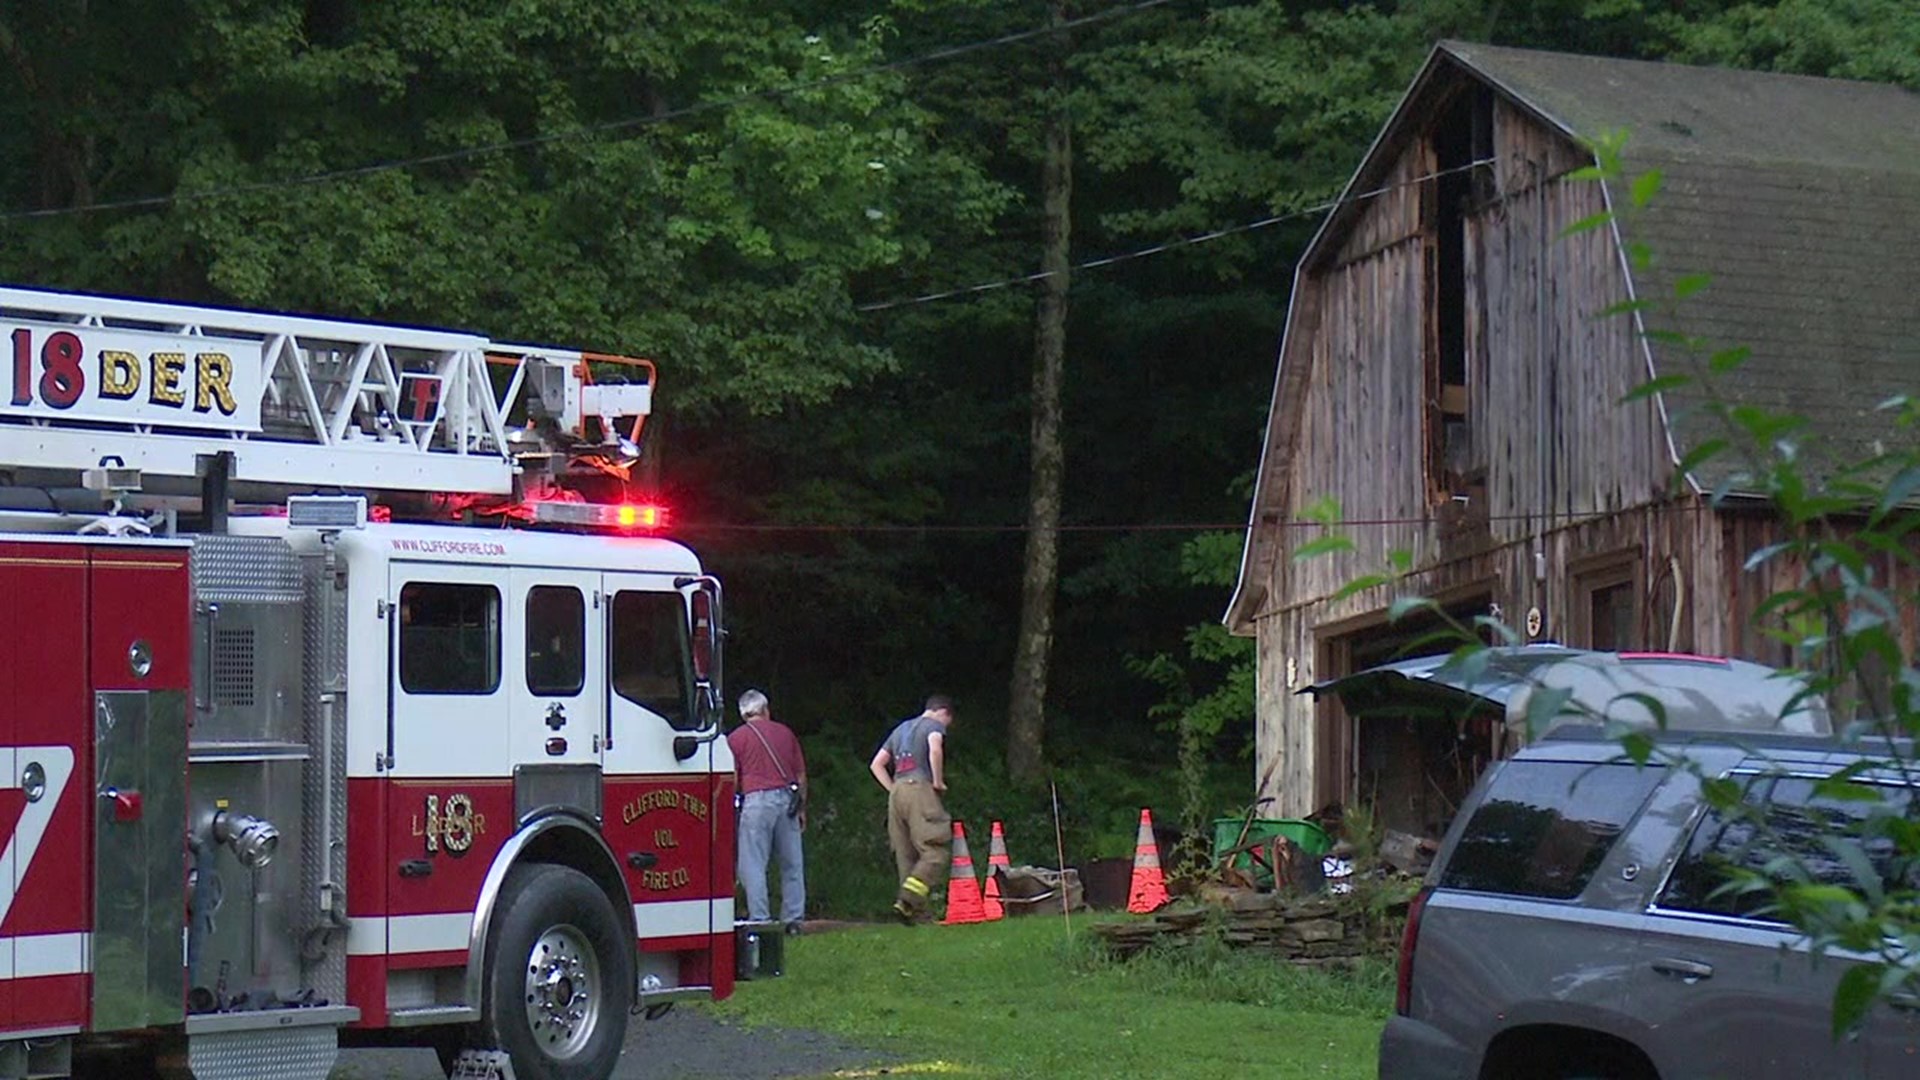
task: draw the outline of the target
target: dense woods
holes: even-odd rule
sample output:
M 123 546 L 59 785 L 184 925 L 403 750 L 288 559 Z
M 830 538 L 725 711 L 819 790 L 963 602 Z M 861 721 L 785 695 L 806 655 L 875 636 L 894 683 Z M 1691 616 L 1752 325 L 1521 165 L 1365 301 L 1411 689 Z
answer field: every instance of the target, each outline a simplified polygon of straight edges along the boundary
M 934 688 L 957 695 L 955 812 L 1032 820 L 1015 842 L 1040 847 L 1047 777 L 1058 781 L 1072 842 L 1099 855 L 1126 850 L 1142 802 L 1175 810 L 1173 721 L 1188 716 L 1223 812 L 1249 790 L 1250 650 L 1216 626 L 1232 579 L 1294 260 L 1434 40 L 1444 38 L 1920 84 L 1920 16 L 1907 1 L 1408 0 L 1404 3 L 991 0 L 380 0 L 185 0 L 167 5 L 48 0 L 0 8 L 0 281 L 430 325 L 655 357 L 663 380 L 645 466 L 689 540 L 728 581 L 731 689 L 760 686 L 805 739 L 822 784 L 821 845 L 883 869 L 875 793 L 860 786 L 871 744 Z M 1047 618 L 1021 617 L 1031 523 L 1057 541 Z M 1029 504 L 1032 436 L 1057 431 L 1060 487 L 1051 513 Z M 1056 400 L 1044 392 L 1050 314 L 1059 316 Z M 1046 663 L 1014 676 L 1023 625 Z

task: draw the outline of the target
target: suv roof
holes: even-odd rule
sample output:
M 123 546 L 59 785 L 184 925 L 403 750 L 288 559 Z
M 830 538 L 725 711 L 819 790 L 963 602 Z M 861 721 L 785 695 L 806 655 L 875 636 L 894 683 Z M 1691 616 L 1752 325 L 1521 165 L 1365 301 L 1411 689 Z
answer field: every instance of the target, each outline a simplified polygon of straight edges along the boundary
M 1910 759 L 1916 751 L 1913 739 L 1892 739 L 1880 736 L 1806 735 L 1786 733 L 1747 733 L 1716 731 L 1655 731 L 1648 733 L 1654 749 L 1651 765 L 1683 755 L 1707 772 L 1758 763 L 1804 768 L 1819 767 L 1834 770 L 1859 760 Z M 1512 759 L 1543 759 L 1576 760 L 1597 763 L 1630 763 L 1618 733 L 1594 722 L 1559 725 L 1515 752 Z
M 1744 660 L 1673 653 L 1590 651 L 1549 644 L 1486 647 L 1461 656 L 1447 654 L 1401 660 L 1308 686 L 1301 693 L 1337 693 L 1354 713 L 1432 710 L 1455 713 L 1467 708 L 1502 711 L 1509 725 L 1524 728 L 1535 695 L 1543 690 L 1565 690 L 1570 704 L 1586 713 L 1644 727 L 1681 731 L 1707 731 L 1820 736 L 1833 730 L 1824 702 L 1810 693 L 1803 677 Z M 1586 718 L 1563 710 L 1549 721 L 1547 729 L 1586 722 Z

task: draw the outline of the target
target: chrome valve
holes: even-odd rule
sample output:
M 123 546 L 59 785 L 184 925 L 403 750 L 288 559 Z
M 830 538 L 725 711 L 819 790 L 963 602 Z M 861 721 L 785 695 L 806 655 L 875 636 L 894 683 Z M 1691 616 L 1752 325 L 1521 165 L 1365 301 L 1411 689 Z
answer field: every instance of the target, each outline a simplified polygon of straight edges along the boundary
M 215 840 L 228 847 L 242 864 L 251 869 L 260 869 L 272 861 L 280 839 L 277 828 L 270 822 L 250 815 L 236 814 L 221 810 L 213 818 L 212 829 Z

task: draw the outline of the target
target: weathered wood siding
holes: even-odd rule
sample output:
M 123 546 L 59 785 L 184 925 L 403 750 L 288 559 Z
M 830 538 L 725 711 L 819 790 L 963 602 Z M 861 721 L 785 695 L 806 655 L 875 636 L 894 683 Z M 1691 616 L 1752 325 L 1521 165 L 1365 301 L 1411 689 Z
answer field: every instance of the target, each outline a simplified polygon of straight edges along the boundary
M 1722 525 L 1700 499 L 1649 505 L 1554 528 L 1416 571 L 1405 583 L 1409 593 L 1446 598 L 1484 595 L 1509 625 L 1524 629 L 1528 610 L 1537 608 L 1543 621 L 1537 639 L 1587 645 L 1569 632 L 1572 609 L 1579 599 L 1571 567 L 1594 555 L 1616 555 L 1636 561 L 1641 579 L 1637 648 L 1725 653 L 1730 616 L 1723 602 Z M 1262 694 L 1259 747 L 1261 795 L 1277 799 L 1265 810 L 1279 816 L 1302 816 L 1355 797 L 1398 799 L 1421 806 L 1425 791 L 1370 791 L 1365 778 L 1354 775 L 1353 724 L 1334 703 L 1318 704 L 1298 690 L 1345 672 L 1324 669 L 1342 632 L 1353 632 L 1353 622 L 1379 615 L 1380 599 L 1369 607 L 1319 598 L 1278 610 L 1259 621 Z M 1392 815 L 1397 807 L 1382 805 L 1381 812 Z
M 1354 262 L 1420 234 L 1422 227 L 1422 202 L 1426 187 L 1420 181 L 1435 171 L 1433 152 L 1429 145 L 1423 141 L 1408 147 L 1392 164 L 1386 175 L 1376 182 L 1362 184 L 1362 211 L 1352 225 L 1335 261 L 1341 264 Z
M 1758 608 L 1771 596 L 1807 588 L 1806 566 L 1799 560 L 1779 556 L 1748 570 L 1745 562 L 1754 553 L 1783 541 L 1790 535 L 1781 516 L 1752 508 L 1716 514 L 1721 563 L 1728 568 L 1722 601 L 1725 611 L 1725 652 L 1776 666 L 1797 666 L 1804 663 L 1781 638 L 1788 628 L 1785 618 L 1777 613 L 1761 618 Z M 1920 536 L 1909 535 L 1903 540 L 1904 554 L 1882 549 L 1865 557 L 1875 585 L 1897 599 L 1900 616 L 1898 634 L 1904 656 L 1920 655 Z M 1832 521 L 1825 524 L 1835 539 L 1846 540 L 1856 534 L 1858 522 Z
M 1759 617 L 1759 606 L 1772 595 L 1805 587 L 1805 566 L 1782 557 L 1748 569 L 1748 557 L 1787 538 L 1782 518 L 1763 509 L 1716 511 L 1700 496 L 1653 503 L 1551 529 L 1418 571 L 1406 583 L 1409 592 L 1438 597 L 1484 594 L 1511 626 L 1524 627 L 1530 608 L 1543 616 L 1538 638 L 1579 646 L 1592 644 L 1573 630 L 1571 614 L 1580 597 L 1575 570 L 1582 561 L 1607 554 L 1628 557 L 1637 563 L 1640 618 L 1631 647 L 1741 657 L 1784 668 L 1804 663 L 1779 636 L 1787 629 L 1781 616 Z M 1277 798 L 1265 811 L 1278 816 L 1304 816 L 1329 805 L 1367 798 L 1386 819 L 1416 828 L 1437 809 L 1431 788 L 1374 784 L 1355 768 L 1355 724 L 1334 704 L 1320 706 L 1297 690 L 1343 672 L 1326 668 L 1338 650 L 1328 647 L 1352 627 L 1345 607 L 1320 598 L 1276 611 L 1259 623 L 1262 676 L 1261 794 Z M 1905 556 L 1885 551 L 1869 557 L 1875 581 L 1900 601 L 1898 634 L 1904 655 L 1915 655 L 1920 639 L 1920 537 L 1908 538 Z M 1842 539 L 1852 530 L 1844 521 L 1828 525 Z
M 1628 296 L 1628 281 L 1610 228 L 1563 236 L 1566 227 L 1606 208 L 1600 185 L 1563 177 L 1585 161 L 1580 150 L 1504 103 L 1496 108 L 1490 198 L 1465 221 L 1469 452 L 1486 477 L 1480 503 L 1432 502 L 1426 477 L 1432 232 L 1414 186 L 1371 200 L 1329 262 L 1303 279 L 1312 323 L 1290 327 L 1287 362 L 1307 365 L 1298 412 L 1275 420 L 1293 426 L 1285 541 L 1266 583 L 1266 602 L 1256 620 L 1260 669 L 1256 776 L 1273 812 L 1296 817 L 1348 796 L 1353 753 L 1343 717 L 1294 691 L 1338 672 L 1322 671 L 1331 627 L 1381 612 L 1393 597 L 1385 588 L 1332 600 L 1347 581 L 1386 569 L 1390 552 L 1409 552 L 1418 572 L 1407 588 L 1425 593 L 1487 594 L 1515 625 L 1536 605 L 1552 638 L 1568 599 L 1567 564 L 1585 555 L 1635 549 L 1645 561 L 1644 579 L 1681 600 L 1680 631 L 1646 644 L 1714 650 L 1726 641 L 1691 598 L 1705 574 L 1718 589 L 1722 544 L 1701 531 L 1701 511 L 1652 505 L 1668 493 L 1672 460 L 1652 402 L 1620 403 L 1648 375 L 1631 318 L 1597 314 Z M 1322 530 L 1298 524 L 1322 498 L 1337 501 L 1354 551 L 1294 564 L 1290 551 Z M 1433 172 L 1431 144 L 1419 137 L 1408 142 L 1390 170 L 1402 182 Z M 1545 561 L 1546 581 L 1535 581 L 1536 548 Z
M 1467 221 L 1471 429 L 1478 459 L 1489 467 L 1488 514 L 1494 537 L 1514 540 L 1569 518 L 1644 504 L 1662 496 L 1671 482 L 1672 458 L 1651 400 L 1622 404 L 1625 394 L 1651 377 L 1632 317 L 1599 313 L 1630 295 L 1612 230 L 1600 228 L 1565 236 L 1568 227 L 1607 209 L 1601 184 L 1539 177 L 1544 162 L 1532 157 L 1499 159 L 1501 197 Z

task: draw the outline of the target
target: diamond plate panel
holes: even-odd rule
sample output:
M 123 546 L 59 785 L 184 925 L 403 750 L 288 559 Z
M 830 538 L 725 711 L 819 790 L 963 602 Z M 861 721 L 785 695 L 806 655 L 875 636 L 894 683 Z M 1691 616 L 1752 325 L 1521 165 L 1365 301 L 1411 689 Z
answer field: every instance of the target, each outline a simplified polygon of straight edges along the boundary
M 207 534 L 194 537 L 192 571 L 195 598 L 198 602 L 292 604 L 302 600 L 301 575 L 298 560 L 285 542 L 274 537 L 253 537 Z
M 347 594 L 344 568 L 328 569 L 322 556 L 303 559 L 305 637 L 302 696 L 305 721 L 304 740 L 312 752 L 303 771 L 303 810 L 312 840 L 302 853 L 302 898 L 297 924 L 303 935 L 302 957 L 306 982 L 320 997 L 339 1004 L 346 1000 L 345 929 L 320 908 L 325 884 L 338 886 L 331 899 L 344 914 L 346 873 L 345 826 L 346 804 L 346 718 Z M 333 694 L 331 746 L 327 734 L 327 711 L 322 698 Z
M 195 1034 L 189 1037 L 188 1057 L 194 1080 L 326 1080 L 336 1063 L 338 1049 L 336 1028 L 325 1024 L 288 1030 L 256 1030 Z

